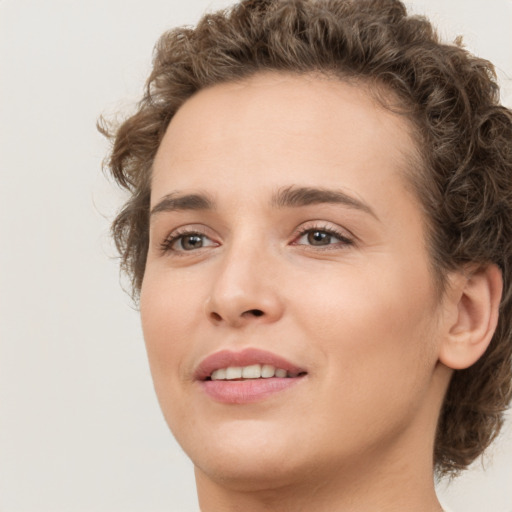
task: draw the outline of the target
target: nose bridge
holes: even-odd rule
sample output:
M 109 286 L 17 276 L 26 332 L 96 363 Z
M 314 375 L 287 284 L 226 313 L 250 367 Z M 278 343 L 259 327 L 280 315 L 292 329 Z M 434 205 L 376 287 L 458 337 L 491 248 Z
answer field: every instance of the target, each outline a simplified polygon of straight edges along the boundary
M 207 313 L 213 321 L 239 325 L 253 321 L 266 322 L 273 321 L 279 318 L 282 312 L 282 305 L 277 293 L 276 284 L 274 277 L 275 267 L 272 263 L 272 252 L 271 247 L 258 237 L 245 233 L 242 237 L 233 239 L 232 243 L 226 245 L 218 268 L 218 272 L 214 277 L 210 294 L 207 303 Z

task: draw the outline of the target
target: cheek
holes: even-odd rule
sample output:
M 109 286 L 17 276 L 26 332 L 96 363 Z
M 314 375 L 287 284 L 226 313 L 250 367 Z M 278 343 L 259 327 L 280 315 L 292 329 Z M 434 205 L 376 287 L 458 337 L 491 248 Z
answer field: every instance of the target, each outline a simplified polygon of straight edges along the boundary
M 199 313 L 201 309 L 198 304 L 198 297 L 190 292 L 190 286 L 183 285 L 175 280 L 166 279 L 165 274 L 154 275 L 149 271 L 145 277 L 141 290 L 140 303 L 141 322 L 150 366 L 157 394 L 162 380 L 171 381 L 181 375 L 181 367 L 184 355 L 191 348 L 190 337 L 193 325 L 197 323 Z
M 384 432 L 391 436 L 400 431 L 410 422 L 424 402 L 437 359 L 433 345 L 436 330 L 432 318 L 430 287 L 417 281 L 401 280 L 399 272 L 394 279 L 380 278 L 365 279 L 361 276 L 352 280 L 347 277 L 342 281 L 332 280 L 325 291 L 308 294 L 303 304 L 303 315 L 296 315 L 302 323 L 301 329 L 310 333 L 310 338 L 315 341 L 325 363 L 319 387 L 317 408 L 329 411 L 330 423 L 342 429 L 347 439 L 356 446 L 364 435 L 365 443 L 379 442 Z M 331 432 L 333 439 L 340 435 L 336 430 Z
M 301 298 L 300 311 L 295 316 L 301 322 L 302 330 L 307 331 L 312 339 L 316 339 L 326 361 L 331 361 L 331 371 L 346 376 L 346 381 L 357 382 L 359 386 L 369 386 L 373 383 L 380 386 L 410 384 L 417 378 L 425 378 L 435 363 L 435 297 L 430 277 L 424 267 L 403 262 L 399 264 L 390 260 L 378 268 L 385 268 L 386 272 L 372 272 L 367 268 L 356 269 L 351 268 L 338 274 L 332 273 L 329 280 L 325 280 L 326 286 L 318 286 L 318 280 L 311 280 L 308 293 Z
M 182 287 L 177 283 L 165 278 L 165 274 L 155 275 L 148 271 L 142 286 L 140 300 L 140 310 L 143 333 L 154 387 L 159 404 L 166 421 L 171 430 L 175 433 L 176 423 L 180 424 L 179 418 L 183 417 L 186 411 L 187 400 L 183 401 L 183 371 L 185 358 L 192 346 L 191 340 L 192 326 L 196 320 L 190 313 L 198 309 L 196 300 L 188 291 L 187 287 Z

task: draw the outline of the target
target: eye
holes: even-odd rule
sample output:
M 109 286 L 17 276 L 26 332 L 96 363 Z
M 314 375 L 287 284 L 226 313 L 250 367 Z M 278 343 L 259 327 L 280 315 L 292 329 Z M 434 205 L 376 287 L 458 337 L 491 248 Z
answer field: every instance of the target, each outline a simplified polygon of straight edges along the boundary
M 171 251 L 178 252 L 192 251 L 207 247 L 218 246 L 218 243 L 213 241 L 209 237 L 202 233 L 196 232 L 187 232 L 183 233 L 175 233 L 170 235 L 161 245 L 162 251 L 167 252 Z
M 298 237 L 294 240 L 294 245 L 303 245 L 317 247 L 323 247 L 336 245 L 338 246 L 349 245 L 353 245 L 353 241 L 346 236 L 333 229 L 321 228 L 323 229 L 315 228 L 308 228 L 310 229 L 305 229 L 300 232 Z
M 331 234 L 324 231 L 314 230 L 316 231 L 310 231 L 306 234 L 301 237 L 301 239 L 305 238 L 308 244 L 317 246 L 330 245 L 332 241 L 333 237 Z

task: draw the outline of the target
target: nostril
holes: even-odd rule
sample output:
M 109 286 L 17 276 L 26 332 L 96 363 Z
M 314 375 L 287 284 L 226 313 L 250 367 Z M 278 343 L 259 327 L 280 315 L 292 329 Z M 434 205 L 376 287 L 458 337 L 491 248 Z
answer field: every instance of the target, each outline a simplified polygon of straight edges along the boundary
M 249 320 L 249 318 L 256 318 L 261 317 L 265 315 L 264 311 L 257 309 L 251 309 L 243 312 L 240 316 L 232 318 L 228 315 L 224 317 L 220 314 L 214 311 L 209 312 L 209 316 L 210 320 L 216 324 L 220 324 L 224 321 L 230 322 L 232 321 L 236 323 L 237 320 L 244 319 Z
M 249 310 L 245 313 L 248 313 L 256 317 L 259 317 L 263 315 L 264 314 L 263 311 L 262 311 L 258 309 L 252 309 L 250 310 Z

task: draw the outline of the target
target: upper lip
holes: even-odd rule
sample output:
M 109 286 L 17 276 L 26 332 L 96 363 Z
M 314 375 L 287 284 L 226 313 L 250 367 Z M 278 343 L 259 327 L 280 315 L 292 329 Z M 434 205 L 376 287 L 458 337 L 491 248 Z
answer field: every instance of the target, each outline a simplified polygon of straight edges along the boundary
M 305 369 L 294 364 L 282 357 L 267 351 L 255 348 L 248 348 L 238 352 L 227 350 L 221 350 L 207 357 L 200 362 L 194 374 L 195 379 L 200 380 L 204 380 L 211 376 L 212 372 L 220 368 L 235 367 L 243 367 L 255 364 L 266 364 L 274 366 L 276 368 L 283 369 L 291 373 L 304 373 Z

